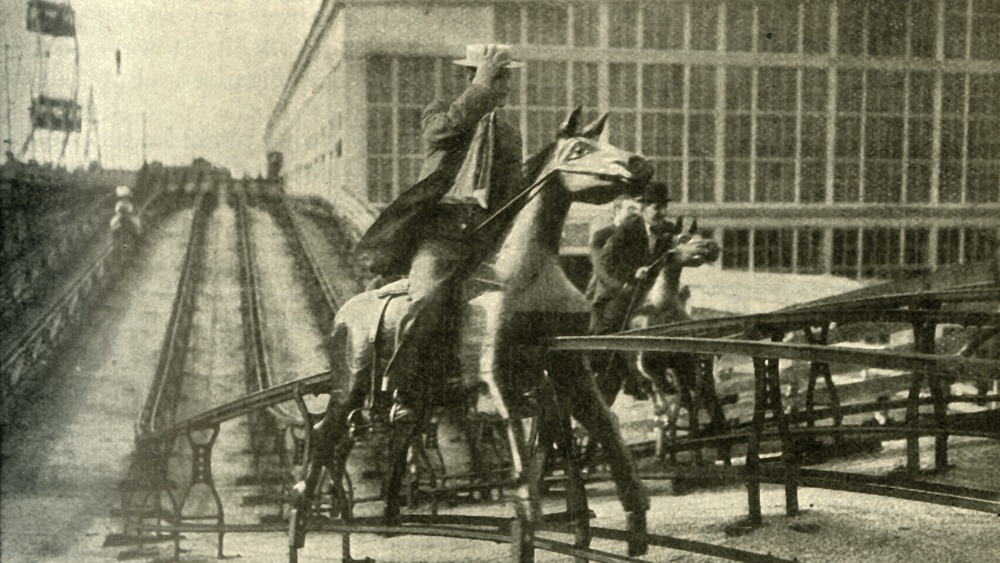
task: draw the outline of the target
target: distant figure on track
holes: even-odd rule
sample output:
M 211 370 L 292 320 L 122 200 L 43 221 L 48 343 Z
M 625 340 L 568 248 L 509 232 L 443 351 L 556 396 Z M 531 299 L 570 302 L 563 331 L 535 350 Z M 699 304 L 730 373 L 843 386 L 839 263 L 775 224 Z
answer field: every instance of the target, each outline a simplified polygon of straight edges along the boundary
M 142 234 L 142 223 L 131 197 L 132 193 L 128 186 L 121 185 L 116 188 L 115 192 L 117 199 L 114 209 L 114 215 L 109 223 L 112 235 L 121 249 L 128 250 Z

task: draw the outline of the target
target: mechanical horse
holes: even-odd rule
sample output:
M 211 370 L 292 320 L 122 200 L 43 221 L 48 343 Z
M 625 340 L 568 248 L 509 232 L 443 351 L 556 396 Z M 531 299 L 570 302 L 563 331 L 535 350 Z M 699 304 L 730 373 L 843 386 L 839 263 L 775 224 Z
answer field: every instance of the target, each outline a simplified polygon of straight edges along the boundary
M 478 411 L 500 419 L 510 446 L 510 465 L 516 486 L 513 502 L 518 519 L 529 529 L 540 517 L 538 485 L 547 448 L 534 446 L 552 439 L 572 451 L 569 414 L 576 418 L 603 447 L 631 530 L 644 535 L 649 496 L 609 411 L 579 353 L 545 353 L 545 339 L 558 335 L 585 334 L 590 304 L 568 279 L 559 263 L 559 247 L 563 226 L 573 201 L 601 205 L 624 193 L 639 194 L 653 173 L 646 159 L 599 141 L 607 115 L 582 128 L 579 109 L 575 109 L 560 129 L 556 140 L 525 164 L 525 185 L 507 229 L 464 285 L 466 307 L 461 311 L 459 351 L 463 389 L 456 392 L 415 373 L 425 390 L 420 403 L 412 406 L 417 415 L 391 422 L 390 472 L 384 487 L 386 521 L 398 521 L 408 445 L 422 424 L 405 420 L 426 420 L 431 411 L 471 392 Z M 404 285 L 392 284 L 351 298 L 337 313 L 331 341 L 334 348 L 330 399 L 323 419 L 316 427 L 310 459 L 305 460 L 305 479 L 294 487 L 296 512 L 308 509 L 325 468 L 338 488 L 351 447 L 350 426 L 353 413 L 373 404 L 372 395 L 379 392 L 371 374 L 383 374 L 397 344 L 396 336 L 410 305 Z M 569 480 L 568 509 L 576 527 L 578 545 L 589 545 L 588 510 L 581 474 L 573 467 L 572 456 L 566 456 Z M 295 529 L 294 516 L 290 544 L 293 554 L 304 542 L 304 531 Z M 629 554 L 645 554 L 646 541 L 637 539 L 629 543 Z M 535 417 L 534 432 L 525 429 L 524 419 Z
M 665 438 L 676 439 L 677 423 L 682 407 L 688 411 L 690 433 L 699 427 L 699 411 L 706 408 L 712 417 L 708 432 L 719 432 L 725 428 L 725 418 L 721 407 L 723 403 L 716 394 L 714 378 L 709 363 L 690 353 L 640 352 L 631 356 L 627 366 L 631 373 L 623 373 L 615 367 L 623 364 L 613 363 L 597 376 L 605 379 L 600 385 L 608 405 L 613 404 L 627 377 L 637 377 L 652 401 L 656 417 L 667 424 L 662 427 L 658 452 Z M 696 219 L 685 233 L 683 226 L 683 218 L 679 218 L 675 230 L 674 244 L 660 260 L 662 265 L 653 283 L 644 295 L 639 296 L 631 312 L 627 326 L 629 330 L 644 329 L 659 325 L 692 320 L 685 306 L 690 289 L 680 284 L 682 269 L 716 262 L 720 254 L 718 242 L 704 236 L 698 229 Z

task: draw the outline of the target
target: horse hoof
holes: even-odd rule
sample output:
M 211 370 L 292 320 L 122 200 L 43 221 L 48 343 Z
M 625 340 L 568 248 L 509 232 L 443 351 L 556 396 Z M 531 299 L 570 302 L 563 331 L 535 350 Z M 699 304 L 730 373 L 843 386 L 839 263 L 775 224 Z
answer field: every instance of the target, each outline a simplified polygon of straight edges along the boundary
M 642 556 L 648 553 L 648 540 L 646 536 L 647 531 L 646 512 L 629 512 L 627 515 L 627 525 L 630 536 L 628 543 L 628 555 L 631 557 L 637 557 Z

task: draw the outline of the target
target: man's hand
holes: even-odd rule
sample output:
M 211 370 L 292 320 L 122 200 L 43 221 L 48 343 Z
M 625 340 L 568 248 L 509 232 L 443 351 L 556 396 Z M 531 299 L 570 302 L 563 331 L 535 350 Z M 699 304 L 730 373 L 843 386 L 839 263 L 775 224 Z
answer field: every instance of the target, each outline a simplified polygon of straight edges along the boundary
M 511 60 L 509 52 L 505 51 L 499 51 L 494 43 L 484 46 L 485 50 L 483 61 L 477 69 L 473 82 L 475 84 L 489 88 L 493 88 L 493 83 L 496 76 Z
M 640 280 L 647 280 L 650 275 L 651 266 L 642 266 L 636 270 L 635 275 L 635 279 Z

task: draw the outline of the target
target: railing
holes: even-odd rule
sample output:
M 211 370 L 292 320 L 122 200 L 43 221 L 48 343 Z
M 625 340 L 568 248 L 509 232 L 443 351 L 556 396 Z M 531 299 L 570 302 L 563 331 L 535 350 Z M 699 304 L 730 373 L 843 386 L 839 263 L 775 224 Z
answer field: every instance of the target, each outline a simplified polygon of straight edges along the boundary
M 921 474 L 918 439 L 922 436 L 935 436 L 935 470 L 948 467 L 948 437 L 958 435 L 1000 439 L 1000 433 L 988 410 L 970 424 L 958 424 L 947 414 L 948 404 L 960 401 L 972 402 L 990 398 L 948 398 L 947 383 L 955 380 L 992 382 L 1000 380 L 1000 360 L 936 354 L 934 335 L 939 322 L 974 326 L 1000 326 L 1000 314 L 936 310 L 938 303 L 995 303 L 1000 300 L 1000 291 L 994 286 L 968 289 L 940 290 L 860 298 L 850 303 L 832 302 L 810 309 L 727 319 L 679 323 L 611 336 L 560 337 L 551 340 L 550 351 L 614 350 L 624 352 L 668 352 L 712 356 L 725 355 L 748 356 L 754 361 L 754 417 L 745 430 L 718 437 L 691 440 L 673 445 L 673 450 L 692 450 L 740 441 L 747 444 L 746 464 L 741 470 L 748 487 L 749 524 L 761 524 L 760 487 L 761 482 L 781 482 L 786 488 L 786 514 L 798 514 L 797 487 L 814 486 L 908 498 L 990 512 L 1000 511 L 1000 492 L 931 484 L 915 479 Z M 838 439 L 849 432 L 907 440 L 905 476 L 890 479 L 852 474 L 808 471 L 801 468 L 801 437 L 830 434 Z M 902 426 L 871 428 L 841 426 L 845 414 L 876 411 L 876 402 L 844 408 L 837 401 L 828 365 L 844 364 L 904 371 L 909 382 L 908 399 L 887 404 L 891 408 L 906 408 L 906 421 Z M 832 324 L 861 321 L 907 322 L 913 326 L 915 352 L 873 350 L 827 346 L 824 338 L 815 338 L 810 329 Z M 812 369 L 805 413 L 788 412 L 783 403 L 780 359 L 810 362 Z M 817 376 L 824 376 L 833 400 L 831 408 L 816 412 L 811 397 Z M 780 441 L 780 469 L 762 462 L 760 454 L 764 440 Z M 783 343 L 786 333 L 801 329 L 809 333 L 811 344 Z M 669 334 L 732 335 L 753 338 L 768 338 L 772 341 L 665 336 Z M 834 426 L 797 428 L 799 421 L 811 424 L 822 417 L 834 417 Z M 919 406 L 930 404 L 935 409 L 930 423 L 920 414 Z M 930 309 L 891 309 L 918 303 Z M 931 399 L 920 398 L 925 386 L 930 389 Z

